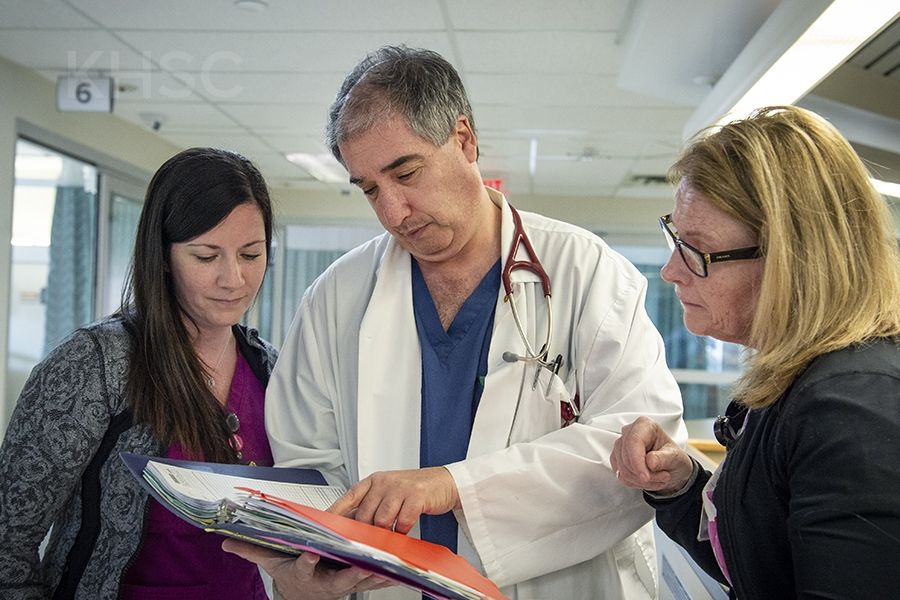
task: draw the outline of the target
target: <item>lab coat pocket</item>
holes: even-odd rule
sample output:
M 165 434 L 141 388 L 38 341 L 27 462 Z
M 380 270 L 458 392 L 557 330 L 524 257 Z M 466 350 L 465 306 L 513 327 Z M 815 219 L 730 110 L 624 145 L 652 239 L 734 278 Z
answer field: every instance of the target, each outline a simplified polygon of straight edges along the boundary
M 546 368 L 541 368 L 536 385 L 532 386 L 534 379 L 534 372 L 531 367 L 526 374 L 521 394 L 518 410 L 510 432 L 510 443 L 525 442 L 534 440 L 560 428 L 560 402 L 567 398 L 568 392 L 562 380 Z

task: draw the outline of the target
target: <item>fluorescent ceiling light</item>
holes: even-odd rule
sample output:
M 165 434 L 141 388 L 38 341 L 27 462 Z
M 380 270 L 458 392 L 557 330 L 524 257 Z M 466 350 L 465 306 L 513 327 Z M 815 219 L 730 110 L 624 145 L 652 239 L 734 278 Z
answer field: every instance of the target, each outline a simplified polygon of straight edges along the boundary
M 346 172 L 337 160 L 330 154 L 325 153 L 316 155 L 305 153 L 291 153 L 284 156 L 288 159 L 287 160 L 301 167 L 317 180 L 322 182 L 333 183 L 347 182 L 348 178 Z
M 894 198 L 900 199 L 900 184 L 881 180 L 874 178 L 870 178 L 871 182 L 877 191 L 884 196 L 890 196 Z
M 793 104 L 847 59 L 857 48 L 900 14 L 896 0 L 805 0 L 794 2 L 782 2 L 717 83 L 714 89 L 687 122 L 683 134 L 689 138 L 702 128 L 745 117 L 754 109 L 770 105 Z
M 258 13 L 264 11 L 269 5 L 263 0 L 237 0 L 234 4 L 237 8 L 249 12 Z

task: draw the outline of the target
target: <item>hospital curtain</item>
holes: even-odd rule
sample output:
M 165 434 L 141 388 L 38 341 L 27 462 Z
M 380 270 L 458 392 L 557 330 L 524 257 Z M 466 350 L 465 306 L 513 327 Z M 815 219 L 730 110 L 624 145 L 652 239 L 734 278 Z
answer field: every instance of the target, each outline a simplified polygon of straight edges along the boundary
M 44 339 L 44 355 L 75 329 L 91 321 L 93 314 L 93 296 L 95 280 L 95 262 L 97 207 L 96 195 L 79 186 L 57 186 L 52 222 L 47 285 L 45 290 L 46 312 Z
M 114 195 L 111 205 L 110 224 L 108 294 L 105 312 L 110 313 L 118 309 L 121 302 L 122 294 L 128 273 L 134 248 L 138 224 L 142 208 L 142 203 L 120 196 Z
M 645 306 L 650 318 L 663 337 L 668 368 L 709 372 L 732 371 L 740 370 L 740 347 L 733 344 L 726 344 L 708 337 L 692 335 L 685 327 L 683 321 L 683 309 L 674 292 L 674 287 L 661 279 L 658 265 L 637 265 L 638 269 L 647 277 L 648 285 Z M 708 418 L 723 413 L 729 398 L 729 386 L 712 383 L 680 383 L 686 419 Z
M 285 330 L 292 321 L 296 310 L 304 293 L 309 286 L 331 263 L 344 254 L 345 250 L 317 250 L 287 249 L 285 253 L 284 302 L 284 316 Z

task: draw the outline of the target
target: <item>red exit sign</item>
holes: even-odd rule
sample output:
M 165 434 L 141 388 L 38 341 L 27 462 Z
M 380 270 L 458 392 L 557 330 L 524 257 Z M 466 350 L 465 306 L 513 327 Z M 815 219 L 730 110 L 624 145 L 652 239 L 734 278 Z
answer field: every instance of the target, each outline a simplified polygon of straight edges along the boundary
M 494 178 L 492 179 L 483 179 L 483 184 L 487 187 L 492 188 L 500 192 L 503 184 L 503 179 L 499 178 Z

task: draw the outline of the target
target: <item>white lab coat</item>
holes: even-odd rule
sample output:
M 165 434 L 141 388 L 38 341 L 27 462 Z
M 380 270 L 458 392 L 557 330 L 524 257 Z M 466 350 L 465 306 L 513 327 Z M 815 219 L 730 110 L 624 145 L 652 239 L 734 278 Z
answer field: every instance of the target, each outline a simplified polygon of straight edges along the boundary
M 686 441 L 679 390 L 665 363 L 663 342 L 644 311 L 646 278 L 596 236 L 580 228 L 521 211 L 524 228 L 552 282 L 553 333 L 550 357 L 561 353 L 565 362 L 556 382 L 544 368 L 536 391 L 531 391 L 535 366 L 503 361 L 506 350 L 524 355 L 524 348 L 500 286 L 484 388 L 465 460 L 448 466 L 458 487 L 462 509 L 455 512 L 460 525 L 459 553 L 476 565 L 513 600 L 654 599 L 657 589 L 655 552 L 649 523 L 652 513 L 638 491 L 621 486 L 609 466 L 609 454 L 622 426 L 644 414 L 656 420 L 679 442 Z M 320 468 L 329 480 L 348 485 L 376 471 L 419 468 L 421 361 L 412 302 L 410 256 L 387 233 L 359 247 L 338 260 L 306 291 L 267 389 L 266 424 L 277 465 Z M 513 272 L 514 298 L 532 344 L 538 349 L 544 341 L 547 309 L 537 276 L 518 269 Z M 557 394 L 579 392 L 583 413 L 576 424 L 561 429 Z M 504 265 L 514 232 L 510 209 L 501 195 L 490 190 L 492 200 L 502 208 L 501 250 Z M 369 594 L 381 598 L 416 598 L 397 587 Z

